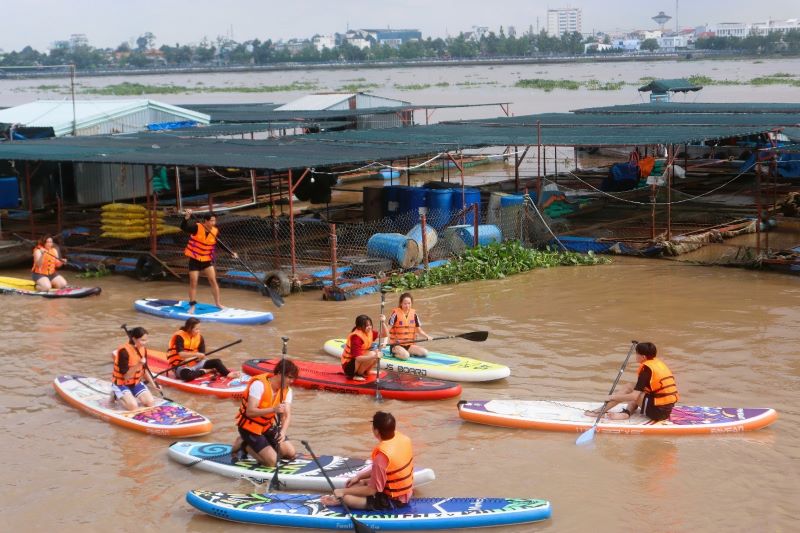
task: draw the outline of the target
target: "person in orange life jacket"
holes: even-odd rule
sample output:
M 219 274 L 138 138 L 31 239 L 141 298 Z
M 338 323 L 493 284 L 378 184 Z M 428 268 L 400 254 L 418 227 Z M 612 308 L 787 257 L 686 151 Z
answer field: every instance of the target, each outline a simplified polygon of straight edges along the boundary
M 286 358 L 276 365 L 273 374 L 261 374 L 251 379 L 244 394 L 236 420 L 239 434 L 232 448 L 232 457 L 242 448 L 264 466 L 275 466 L 277 461 L 276 449 L 280 449 L 280 458 L 292 460 L 297 456 L 293 444 L 285 438 L 291 421 L 292 390 L 290 386 L 298 376 L 299 370 L 293 361 Z M 280 415 L 280 425 L 278 425 L 276 415 Z M 283 391 L 281 388 L 282 379 L 284 383 Z
M 396 430 L 396 419 L 389 413 L 379 411 L 374 414 L 372 422 L 373 434 L 379 442 L 372 452 L 372 463 L 348 480 L 344 488 L 335 489 L 332 495 L 324 495 L 320 501 L 327 506 L 339 505 L 343 499 L 349 508 L 380 511 L 407 506 L 413 492 L 413 451 L 411 440 L 405 435 Z
M 56 269 L 62 267 L 64 262 L 60 260 L 60 254 L 58 248 L 54 246 L 54 242 L 52 236 L 46 235 L 39 239 L 36 246 L 33 251 L 33 257 L 32 278 L 36 285 L 36 289 L 40 291 L 48 291 L 52 289 L 60 289 L 67 286 L 67 282 L 64 277 L 57 273 Z
M 178 378 L 184 381 L 191 381 L 211 372 L 216 372 L 223 377 L 235 378 L 241 376 L 240 372 L 228 370 L 220 359 L 205 359 L 206 348 L 204 339 L 200 332 L 200 320 L 193 317 L 186 320 L 185 324 L 171 337 L 167 354 L 169 363 Z M 183 364 L 184 360 L 197 359 L 188 363 Z
M 342 369 L 347 377 L 358 381 L 364 381 L 367 373 L 371 371 L 381 357 L 381 349 L 377 344 L 380 334 L 374 331 L 371 319 L 366 315 L 359 315 L 355 321 L 355 325 L 346 339 L 345 346 L 341 358 Z M 381 333 L 385 333 L 385 316 L 381 314 Z
M 400 297 L 398 307 L 393 310 L 388 323 L 392 354 L 399 359 L 407 359 L 411 356 L 425 357 L 429 353 L 426 349 L 412 343 L 420 334 L 430 341 L 432 337 L 423 331 L 419 317 L 413 307 L 413 296 L 409 293 L 403 293 Z
M 114 362 L 112 382 L 112 391 L 116 400 L 127 410 L 133 410 L 139 407 L 139 403 L 145 407 L 153 406 L 155 401 L 147 386 L 141 381 L 145 375 L 152 386 L 156 386 L 149 373 L 145 371 L 147 352 L 146 345 L 148 341 L 148 333 L 143 327 L 137 327 L 130 330 L 131 340 L 117 349 L 114 353 Z
M 605 413 L 606 417 L 612 420 L 626 420 L 639 408 L 642 414 L 654 421 L 659 421 L 668 419 L 674 406 L 679 399 L 677 385 L 671 371 L 660 359 L 656 359 L 657 349 L 653 343 L 643 342 L 636 345 L 637 361 L 639 365 L 638 377 L 635 385 L 628 384 L 621 392 L 610 395 L 607 399 L 609 403 L 606 407 L 606 411 L 621 403 L 627 403 L 620 413 Z M 599 410 L 585 412 L 588 416 L 598 416 Z
M 239 255 L 227 248 L 224 244 L 217 241 L 218 229 L 216 225 L 216 216 L 212 213 L 207 213 L 200 216 L 202 223 L 191 221 L 192 210 L 187 208 L 184 212 L 184 219 L 181 223 L 181 229 L 191 235 L 183 254 L 189 258 L 189 313 L 193 313 L 196 302 L 196 295 L 200 274 L 204 273 L 211 287 L 214 303 L 218 307 L 222 308 L 220 301 L 220 291 L 216 276 L 214 264 L 215 252 L 215 246 L 218 244 L 235 258 Z

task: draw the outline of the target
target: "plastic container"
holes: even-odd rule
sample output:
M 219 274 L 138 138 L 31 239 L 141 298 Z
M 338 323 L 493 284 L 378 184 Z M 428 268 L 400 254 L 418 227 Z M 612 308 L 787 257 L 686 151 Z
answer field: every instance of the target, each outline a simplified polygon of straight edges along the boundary
M 388 186 L 384 187 L 384 195 L 385 207 L 384 212 L 386 217 L 395 218 L 400 214 L 400 199 L 402 191 L 405 187 L 397 185 L 395 186 Z
M 478 204 L 478 209 L 480 213 L 481 194 L 479 189 L 471 188 L 464 188 L 462 193 L 462 189 L 453 189 L 452 200 L 452 206 L 454 213 L 462 210 L 466 206 L 470 206 L 474 204 Z M 474 223 L 474 212 L 467 213 L 465 223 L 470 224 Z
M 401 268 L 410 268 L 419 263 L 418 259 L 420 254 L 418 245 L 416 241 L 402 234 L 396 233 L 378 233 L 371 236 L 367 243 L 367 255 L 373 257 L 378 257 L 390 259 Z
M 427 222 L 435 228 L 440 229 L 448 223 L 450 218 L 453 213 L 452 208 L 452 203 L 453 189 L 427 189 L 426 205 L 428 209 L 427 218 Z
M 10 177 L 0 177 L 0 208 L 18 208 L 20 204 L 18 179 L 15 175 Z
M 426 201 L 428 190 L 420 187 L 405 187 L 401 190 L 400 199 L 400 214 L 410 223 L 405 227 L 408 228 L 419 222 L 419 208 L 426 207 Z
M 474 225 L 459 225 L 449 227 L 444 230 L 442 239 L 450 250 L 454 252 L 460 252 L 467 248 L 472 248 L 474 244 Z M 495 242 L 501 242 L 503 237 L 500 228 L 494 225 L 478 225 L 478 245 L 483 246 Z
M 384 168 L 379 171 L 380 176 L 384 179 L 396 179 L 400 177 L 400 171 Z
M 413 240 L 417 243 L 419 252 L 418 257 L 418 264 L 424 261 L 424 251 L 422 241 L 422 225 L 417 223 L 406 235 L 406 237 Z M 436 230 L 431 226 L 426 224 L 426 245 L 428 252 L 438 243 L 438 235 Z

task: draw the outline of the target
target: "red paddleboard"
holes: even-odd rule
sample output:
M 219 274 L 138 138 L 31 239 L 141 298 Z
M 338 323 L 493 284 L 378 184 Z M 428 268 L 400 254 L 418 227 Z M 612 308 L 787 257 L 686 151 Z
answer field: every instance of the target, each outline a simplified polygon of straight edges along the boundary
M 293 384 L 300 387 L 344 393 L 375 395 L 378 387 L 383 398 L 402 400 L 436 400 L 460 396 L 461 386 L 457 383 L 385 371 L 381 371 L 379 383 L 375 375 L 368 376 L 364 382 L 348 379 L 342 370 L 341 365 L 298 360 L 292 358 L 299 370 L 299 375 Z M 271 371 L 281 359 L 250 359 L 241 366 L 244 372 L 251 375 L 256 375 Z
M 214 396 L 222 398 L 237 398 L 242 397 L 250 378 L 247 374 L 236 378 L 223 377 L 215 372 L 208 373 L 193 380 L 186 382 L 174 376 L 173 372 L 169 372 L 156 377 L 158 383 L 188 392 Z M 154 375 L 169 368 L 166 353 L 148 349 L 147 364 Z

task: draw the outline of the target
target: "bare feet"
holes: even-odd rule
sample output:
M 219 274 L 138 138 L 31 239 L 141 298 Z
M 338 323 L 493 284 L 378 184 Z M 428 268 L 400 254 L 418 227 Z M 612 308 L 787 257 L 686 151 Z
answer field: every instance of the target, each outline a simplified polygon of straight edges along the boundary
M 339 498 L 332 495 L 323 495 L 320 499 L 321 503 L 326 506 L 334 506 L 341 505 L 341 501 Z

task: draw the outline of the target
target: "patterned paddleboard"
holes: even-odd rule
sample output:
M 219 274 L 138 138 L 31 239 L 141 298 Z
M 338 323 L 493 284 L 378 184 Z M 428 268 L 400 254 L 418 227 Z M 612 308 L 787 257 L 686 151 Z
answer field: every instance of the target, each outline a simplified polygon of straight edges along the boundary
M 246 478 L 261 482 L 269 482 L 274 476 L 274 467 L 261 466 L 251 458 L 233 460 L 231 456 L 231 445 L 218 443 L 180 441 L 172 444 L 168 451 L 169 457 L 179 463 L 232 478 Z M 299 454 L 296 459 L 288 463 L 282 463 L 278 475 L 279 480 L 287 489 L 323 491 L 329 490 L 329 486 L 321 472 L 310 456 Z M 344 487 L 347 480 L 369 464 L 369 461 L 336 456 L 319 456 L 318 459 L 336 487 Z M 415 468 L 414 477 L 414 485 L 419 486 L 435 480 L 434 470 L 427 468 Z
M 472 498 L 413 498 L 408 506 L 392 510 L 372 511 L 353 510 L 353 516 L 361 523 L 376 530 L 436 530 L 498 526 L 535 522 L 551 518 L 550 502 L 538 499 Z M 326 507 L 320 501 L 320 495 L 300 494 L 234 494 L 195 490 L 187 493 L 187 502 L 199 510 L 215 517 L 233 521 L 277 526 L 328 529 L 353 529 L 353 523 L 340 506 Z
M 358 381 L 347 378 L 340 364 L 321 363 L 294 359 L 299 369 L 299 374 L 293 385 L 307 388 L 325 390 L 333 392 L 361 394 L 376 396 L 376 390 L 380 390 L 381 396 L 388 399 L 409 400 L 436 400 L 458 396 L 461 392 L 461 386 L 456 383 L 428 378 L 422 378 L 409 374 L 381 371 L 380 381 L 373 375 L 367 376 L 365 381 Z M 271 371 L 281 359 L 250 359 L 243 364 L 242 368 L 247 374 L 255 375 Z
M 667 434 L 676 435 L 722 433 L 737 433 L 766 427 L 777 419 L 777 411 L 769 408 L 742 408 L 690 406 L 676 405 L 669 420 L 655 422 L 637 412 L 626 420 L 601 419 L 597 427 L 597 432 L 626 434 Z M 488 401 L 463 401 L 458 404 L 459 416 L 468 421 L 496 426 L 557 431 L 580 432 L 588 430 L 595 421 L 596 416 L 587 416 L 583 412 L 601 407 L 602 403 L 547 401 L 492 400 Z M 610 411 L 620 412 L 623 406 L 619 405 Z
M 223 377 L 215 372 L 208 373 L 193 380 L 186 382 L 174 376 L 172 372 L 159 375 L 156 379 L 158 383 L 179 389 L 188 392 L 215 396 L 221 398 L 237 398 L 242 397 L 250 379 L 250 375 L 242 375 L 236 378 Z M 167 370 L 169 366 L 165 353 L 148 349 L 147 363 L 150 369 L 154 374 Z
M 507 366 L 469 358 L 429 351 L 427 357 L 411 357 L 407 360 L 399 359 L 389 354 L 389 348 L 385 347 L 381 366 L 387 370 L 400 373 L 407 373 L 422 377 L 465 382 L 473 382 L 490 381 L 504 378 L 510 376 L 510 370 Z M 325 352 L 332 356 L 340 358 L 344 348 L 345 339 L 333 339 L 327 341 L 324 345 Z
M 212 423 L 205 417 L 179 404 L 158 399 L 153 407 L 144 407 L 131 411 L 123 410 L 117 407 L 117 402 L 110 402 L 111 382 L 78 375 L 63 375 L 54 379 L 54 388 L 63 399 L 73 406 L 107 422 L 150 434 L 175 437 L 187 437 L 205 435 L 211 431 Z
M 146 298 L 134 301 L 135 310 L 164 318 L 183 320 L 194 317 L 206 322 L 217 322 L 235 324 L 263 324 L 273 320 L 272 312 L 255 311 L 226 307 L 222 309 L 213 305 L 200 302 L 196 304 L 194 313 L 190 314 L 188 301 L 182 301 L 167 299 Z

